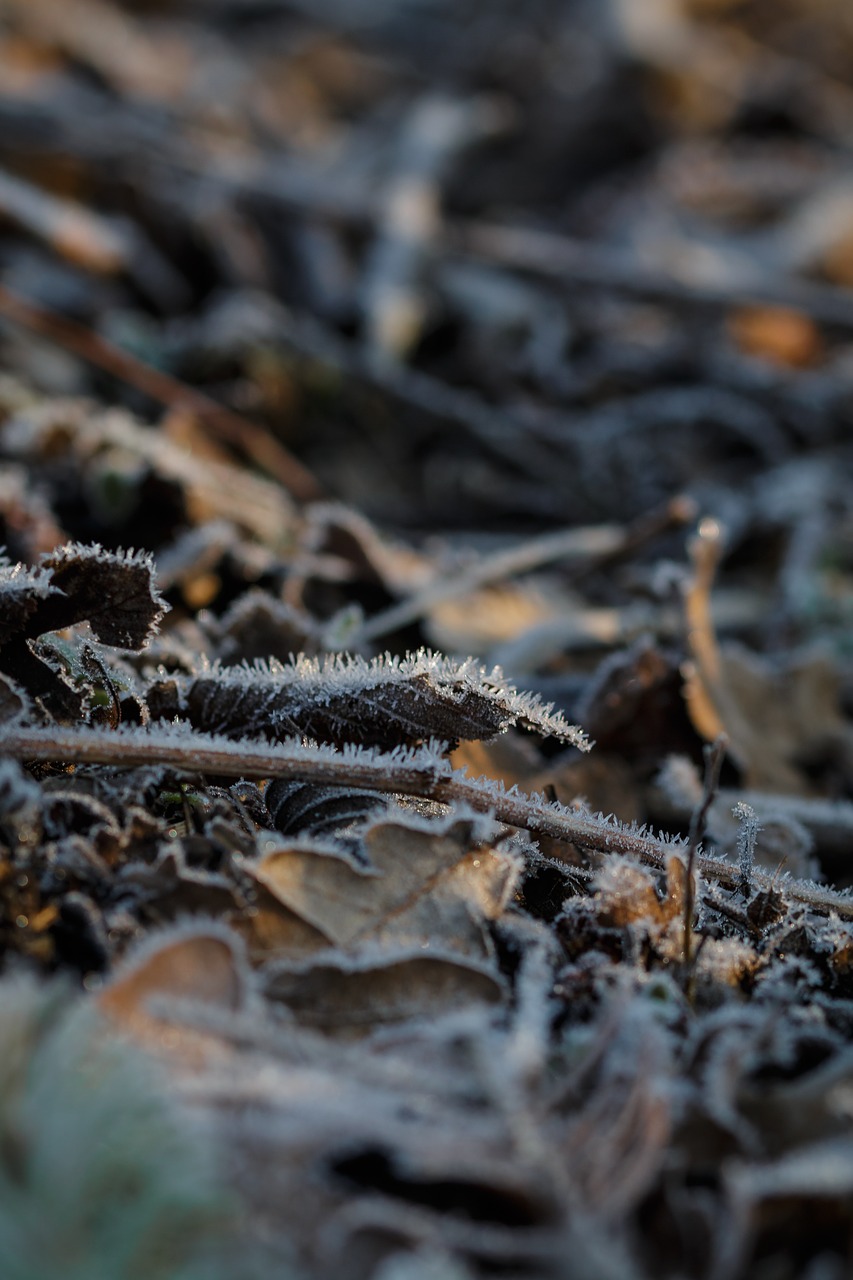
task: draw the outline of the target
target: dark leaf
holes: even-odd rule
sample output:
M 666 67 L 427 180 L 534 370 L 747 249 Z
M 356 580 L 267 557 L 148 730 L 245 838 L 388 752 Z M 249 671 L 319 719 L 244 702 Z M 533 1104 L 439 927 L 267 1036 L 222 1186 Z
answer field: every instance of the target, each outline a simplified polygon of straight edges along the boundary
M 154 585 L 154 569 L 152 556 L 141 552 L 109 552 L 98 546 L 69 545 L 43 559 L 43 567 L 52 572 L 51 583 L 68 597 L 68 615 L 59 625 L 64 626 L 87 619 L 95 634 L 103 643 L 133 650 L 142 649 L 156 629 L 167 608 Z
M 32 569 L 20 564 L 13 566 L 3 562 L 0 566 L 0 646 L 4 645 L 13 637 L 21 634 L 32 635 L 40 634 L 40 630 L 35 630 L 30 623 L 34 616 L 48 601 L 54 605 L 62 594 L 59 587 L 53 583 L 51 573 L 44 568 Z
M 498 670 L 490 672 L 471 661 L 459 662 L 422 650 L 403 659 L 381 658 L 368 662 L 358 657 L 311 660 L 302 657 L 290 663 L 224 669 L 216 667 L 194 678 L 154 687 L 151 692 L 151 714 L 170 717 L 177 712 L 199 730 L 236 737 L 249 735 L 280 738 L 302 735 L 323 742 L 392 747 L 432 738 L 456 745 L 460 739 L 490 739 L 515 724 L 577 747 L 584 747 L 583 733 L 532 695 L 520 694 L 508 685 Z

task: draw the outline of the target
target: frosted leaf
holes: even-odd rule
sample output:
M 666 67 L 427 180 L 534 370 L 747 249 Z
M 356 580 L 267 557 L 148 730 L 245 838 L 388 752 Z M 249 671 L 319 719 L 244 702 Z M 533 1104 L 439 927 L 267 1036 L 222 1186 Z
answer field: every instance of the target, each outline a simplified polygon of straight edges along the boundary
M 708 938 L 697 956 L 696 965 L 697 976 L 703 981 L 707 981 L 715 986 L 736 986 L 745 977 L 754 972 L 757 964 L 757 956 L 752 947 L 736 938 L 724 938 L 720 939 Z
M 125 1280 L 141 1276 L 156 1280 L 193 1275 L 225 1276 L 218 1266 L 209 1271 L 203 1266 L 225 1202 L 215 1181 L 214 1145 L 151 1064 L 122 1039 L 110 1034 L 89 1003 L 77 998 L 65 983 L 40 984 L 24 974 L 4 979 L 0 994 L 0 1130 L 4 1135 L 4 1157 L 0 1165 L 0 1271 L 6 1280 L 28 1280 L 60 1274 L 67 1280 L 92 1280 L 96 1276 Z
M 369 939 L 384 946 L 409 944 L 451 953 L 459 950 L 476 959 L 490 954 L 482 922 L 500 917 L 517 882 L 518 866 L 513 858 L 473 844 L 471 823 L 465 819 L 429 826 L 418 820 L 411 826 L 402 813 L 392 820 L 376 820 L 363 834 L 360 864 L 339 849 L 306 840 L 286 842 L 266 853 L 255 866 L 246 868 L 281 905 L 318 931 L 334 946 L 349 948 Z
M 19 719 L 31 710 L 31 701 L 23 691 L 21 687 L 11 680 L 4 676 L 0 676 L 0 723 Z
M 8 758 L 0 760 L 0 818 L 19 814 L 24 811 L 36 809 L 41 799 L 41 788 L 24 770 L 16 761 Z
M 22 633 L 31 635 L 40 633 L 29 626 L 31 619 L 51 596 L 62 596 L 59 588 L 52 583 L 50 575 L 42 569 L 30 569 L 22 565 L 11 566 L 7 563 L 0 564 L 0 646 L 5 645 L 12 637 Z
M 802 999 L 807 999 L 809 991 L 821 989 L 822 983 L 820 969 L 807 956 L 793 955 L 786 955 L 775 959 L 771 966 L 758 975 L 756 986 L 756 997 L 761 1000 L 772 1001 L 786 1006 L 796 994 Z
M 98 639 L 107 644 L 134 650 L 142 648 L 158 625 L 168 607 L 154 587 L 154 566 L 152 556 L 142 552 L 108 551 L 97 545 L 87 546 L 68 544 L 43 559 L 43 567 L 51 573 L 51 583 L 66 595 L 73 615 L 59 625 L 87 620 Z
M 194 920 L 190 923 L 150 934 L 123 963 L 118 972 L 98 994 L 98 1004 L 102 1012 L 144 1039 L 151 1037 L 156 1041 L 159 1035 L 158 1016 L 173 1003 L 203 1009 L 211 1007 L 232 1013 L 243 1007 L 247 998 L 249 979 L 240 937 L 216 921 Z
M 343 830 L 363 820 L 369 813 L 388 804 L 388 797 L 375 791 L 349 787 L 326 787 L 299 780 L 273 780 L 266 789 L 265 800 L 276 829 L 283 834 L 308 833 L 315 835 L 328 832 L 342 834 Z
M 621 927 L 634 921 L 645 920 L 651 922 L 656 920 L 660 913 L 660 905 L 651 875 L 641 866 L 624 858 L 612 857 L 605 862 L 596 875 L 595 884 L 600 913 L 608 925 Z
M 490 672 L 471 661 L 459 662 L 422 650 L 403 659 L 384 657 L 369 662 L 359 657 L 329 657 L 319 661 L 302 657 L 285 665 L 270 664 L 224 669 L 215 666 L 193 678 L 164 683 L 151 690 L 152 713 L 158 716 L 183 715 L 198 729 L 234 737 L 246 734 L 261 734 L 278 738 L 301 734 L 321 741 L 346 742 L 388 747 L 432 737 L 453 745 L 462 739 L 489 739 L 515 724 L 583 749 L 586 745 L 582 732 L 533 696 L 515 691 L 497 670 Z
M 222 662 L 228 665 L 272 657 L 282 658 L 305 649 L 317 647 L 317 625 L 309 615 L 259 589 L 252 589 L 240 596 L 228 609 L 218 623 L 216 653 Z
M 107 551 L 98 545 L 68 544 L 43 557 L 38 569 L 0 565 L 0 646 L 19 636 L 32 638 L 87 620 L 96 636 L 106 644 L 141 650 L 168 607 L 153 585 L 153 560 L 144 553 Z

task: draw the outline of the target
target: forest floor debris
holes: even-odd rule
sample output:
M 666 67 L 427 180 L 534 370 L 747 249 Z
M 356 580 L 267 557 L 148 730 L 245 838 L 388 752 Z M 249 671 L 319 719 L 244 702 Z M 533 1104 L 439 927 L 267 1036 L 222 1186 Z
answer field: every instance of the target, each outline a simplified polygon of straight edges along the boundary
M 843 0 L 615 0 L 496 5 L 489 0 L 0 0 L 0 1024 L 0 1272 L 11 1280 L 47 1280 L 73 1261 L 81 1280 L 549 1280 L 841 1280 L 853 1265 L 853 450 L 851 432 L 853 33 Z

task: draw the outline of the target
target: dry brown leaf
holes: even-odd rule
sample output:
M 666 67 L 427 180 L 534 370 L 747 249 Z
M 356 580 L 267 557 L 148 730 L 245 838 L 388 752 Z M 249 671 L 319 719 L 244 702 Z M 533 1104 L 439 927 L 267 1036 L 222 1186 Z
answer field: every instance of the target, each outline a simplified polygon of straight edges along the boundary
M 240 901 L 240 895 L 230 880 L 225 876 L 188 867 L 181 842 L 176 841 L 166 847 L 155 863 L 133 862 L 121 869 L 120 876 L 121 885 L 141 891 L 149 908 L 152 918 L 164 921 L 183 915 L 200 914 L 216 917 L 234 908 Z
M 823 353 L 820 332 L 812 319 L 803 313 L 781 307 L 753 307 L 738 310 L 729 318 L 729 329 L 736 344 L 746 353 L 784 366 L 805 367 L 815 363 Z
M 824 653 L 796 654 L 778 663 L 732 644 L 720 647 L 711 618 L 710 592 L 723 547 L 724 532 L 716 520 L 705 519 L 689 545 L 694 571 L 684 599 L 691 661 L 685 669 L 684 695 L 694 728 L 709 741 L 725 735 L 729 752 L 742 771 L 744 787 L 771 792 L 807 793 L 812 789 L 802 766 L 849 737 L 849 730 L 840 711 L 840 678 L 834 663 Z
M 661 918 L 661 907 L 651 875 L 643 868 L 624 859 L 609 861 L 599 874 L 596 881 L 599 920 L 605 925 L 620 928 L 637 920 L 645 919 L 656 922 Z
M 431 643 L 447 651 L 489 652 L 495 645 L 503 644 L 554 618 L 558 611 L 552 594 L 548 596 L 538 587 L 525 582 L 488 586 L 459 599 L 447 599 L 436 605 L 426 619 L 426 631 Z
M 457 821 L 442 832 L 409 825 L 402 821 L 377 822 L 364 835 L 364 849 L 370 864 L 366 867 L 333 847 L 303 841 L 266 853 L 252 873 L 287 912 L 320 933 L 332 946 L 350 948 L 367 939 L 393 945 L 410 942 L 436 943 L 439 947 L 482 956 L 490 953 L 482 921 L 496 918 L 503 909 L 517 877 L 517 865 L 508 855 L 474 845 L 469 821 Z M 289 922 L 282 921 L 281 937 L 288 949 L 300 939 L 291 939 Z
M 634 934 L 635 942 L 650 943 L 656 953 L 665 963 L 681 964 L 684 958 L 685 938 L 684 926 L 687 867 L 680 857 L 673 856 L 667 861 L 665 882 L 662 891 L 657 889 L 650 873 L 642 867 L 625 859 L 610 859 L 597 875 L 595 904 L 598 921 L 607 929 L 621 929 Z M 691 943 L 694 948 L 699 940 L 691 933 Z
M 450 756 L 453 768 L 464 770 L 471 776 L 492 778 L 502 783 L 507 788 L 530 780 L 541 766 L 541 760 L 531 740 L 512 730 L 508 730 L 506 734 L 490 742 L 476 741 L 463 741 Z M 534 784 L 532 789 L 540 789 Z
M 257 962 L 275 955 L 293 957 L 308 955 L 327 949 L 329 941 L 324 934 L 285 906 L 258 879 L 252 908 L 233 917 L 230 922 L 247 944 L 251 961 Z
M 266 994 L 289 1005 L 302 1024 L 322 1028 L 331 1033 L 363 1033 L 412 1018 L 433 1018 L 474 1003 L 496 1003 L 506 994 L 502 981 L 487 967 L 445 955 L 422 953 L 374 956 L 351 962 L 333 955 L 320 962 L 299 966 L 277 966 L 266 971 Z
M 744 771 L 743 786 L 773 792 L 808 794 L 812 788 L 802 767 L 834 743 L 842 740 L 850 733 L 841 714 L 839 676 L 831 661 L 820 652 L 777 663 L 730 644 L 720 652 L 720 682 L 726 693 L 722 722 L 735 756 Z
M 111 1017 L 140 1033 L 157 1031 L 160 1024 L 158 1010 L 168 1002 L 180 1002 L 183 1007 L 190 1003 L 230 1011 L 239 1010 L 245 998 L 245 980 L 241 969 L 236 937 L 217 927 L 205 929 L 191 927 L 158 936 L 154 935 L 118 975 L 107 984 L 97 997 L 100 1008 Z M 150 1007 L 156 999 L 157 1009 Z

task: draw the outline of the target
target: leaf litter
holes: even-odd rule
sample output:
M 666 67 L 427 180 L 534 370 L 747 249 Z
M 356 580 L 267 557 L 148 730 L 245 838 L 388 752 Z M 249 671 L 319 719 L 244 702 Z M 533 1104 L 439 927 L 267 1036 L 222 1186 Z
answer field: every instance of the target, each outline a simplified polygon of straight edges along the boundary
M 0 318 L 0 1031 L 6 1083 L 0 1125 L 0 1272 L 30 1280 L 74 1264 L 82 1278 L 406 1280 L 843 1277 L 851 1258 L 853 1015 L 850 342 L 849 37 L 841 4 L 545 3 L 521 8 L 428 3 L 16 2 L 0 7 Z

